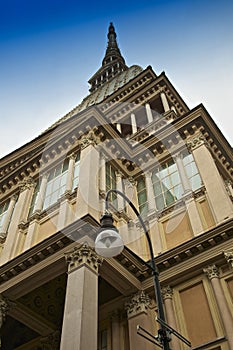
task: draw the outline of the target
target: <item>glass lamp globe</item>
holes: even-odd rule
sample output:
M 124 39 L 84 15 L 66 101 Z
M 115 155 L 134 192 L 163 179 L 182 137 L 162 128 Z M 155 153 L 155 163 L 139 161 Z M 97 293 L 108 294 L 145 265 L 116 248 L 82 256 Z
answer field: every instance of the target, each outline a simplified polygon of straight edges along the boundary
M 122 251 L 124 247 L 124 243 L 121 237 L 118 232 L 114 229 L 109 228 L 100 232 L 97 237 L 95 241 L 95 250 L 100 256 L 107 257 L 113 257 L 119 255 Z

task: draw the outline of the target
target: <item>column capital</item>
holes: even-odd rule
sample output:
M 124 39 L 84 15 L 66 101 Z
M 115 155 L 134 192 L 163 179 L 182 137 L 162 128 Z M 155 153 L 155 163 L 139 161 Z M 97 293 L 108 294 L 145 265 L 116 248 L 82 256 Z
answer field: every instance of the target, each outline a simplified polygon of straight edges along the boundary
M 152 175 L 152 171 L 147 171 L 143 174 L 145 174 L 145 178 L 150 178 L 151 180 Z
M 142 290 L 133 295 L 129 301 L 125 303 L 125 307 L 127 312 L 128 318 L 130 318 L 137 315 L 141 313 L 147 313 L 147 310 L 150 303 L 150 299 L 148 295 Z
M 36 184 L 35 183 L 32 177 L 29 177 L 25 179 L 19 184 L 20 192 L 22 192 L 27 189 L 29 189 L 35 187 Z
M 67 156 L 67 158 L 70 160 L 75 160 L 77 156 L 77 153 L 75 152 L 72 153 Z
M 209 265 L 209 266 L 203 269 L 203 271 L 207 276 L 210 280 L 214 278 L 219 278 L 219 270 L 216 265 L 212 264 L 214 265 Z
M 164 300 L 167 299 L 172 299 L 173 297 L 173 291 L 172 287 L 170 287 L 169 285 L 167 286 L 162 287 L 161 292 L 162 292 L 162 296 Z
M 226 258 L 228 264 L 232 267 L 233 267 L 233 250 L 228 250 L 230 251 L 226 251 L 224 252 L 225 260 Z
M 192 151 L 197 148 L 203 145 L 208 145 L 206 140 L 203 134 L 201 133 L 198 134 L 191 138 L 187 140 L 186 144 L 189 150 Z
M 79 247 L 74 247 L 72 251 L 65 253 L 66 263 L 67 261 L 68 267 L 68 273 L 70 273 L 74 270 L 81 268 L 79 267 L 85 266 L 92 270 L 94 272 L 98 274 L 98 269 L 101 264 L 102 264 L 103 258 L 97 255 L 97 253 L 87 244 L 85 243 Z
M 58 330 L 55 331 L 47 336 L 41 338 L 40 342 L 43 349 L 50 349 L 59 350 L 60 340 L 60 334 Z
M 90 131 L 87 135 L 83 135 L 80 141 L 80 145 L 82 150 L 89 146 L 90 145 L 94 146 L 100 143 L 100 138 L 95 135 L 93 131 Z

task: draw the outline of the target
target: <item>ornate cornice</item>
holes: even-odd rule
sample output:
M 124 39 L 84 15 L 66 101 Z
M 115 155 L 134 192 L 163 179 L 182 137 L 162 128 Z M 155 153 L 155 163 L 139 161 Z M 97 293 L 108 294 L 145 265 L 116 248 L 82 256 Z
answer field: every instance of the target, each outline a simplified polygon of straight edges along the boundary
M 70 273 L 75 270 L 83 266 L 90 268 L 93 272 L 98 273 L 99 266 L 102 264 L 103 258 L 97 255 L 95 251 L 91 248 L 90 248 L 88 244 L 84 243 L 82 246 L 78 247 L 74 247 L 72 251 L 65 253 L 66 263 L 67 261 L 68 267 L 68 273 Z
M 207 276 L 210 280 L 214 278 L 219 278 L 219 270 L 216 265 L 212 264 L 214 265 L 209 265 L 209 266 L 203 269 L 203 271 Z
M 125 307 L 127 312 L 128 318 L 130 318 L 137 315 L 141 313 L 146 313 L 150 303 L 150 299 L 148 295 L 142 290 L 143 291 L 140 291 L 134 295 L 133 295 L 129 301 L 125 303 Z

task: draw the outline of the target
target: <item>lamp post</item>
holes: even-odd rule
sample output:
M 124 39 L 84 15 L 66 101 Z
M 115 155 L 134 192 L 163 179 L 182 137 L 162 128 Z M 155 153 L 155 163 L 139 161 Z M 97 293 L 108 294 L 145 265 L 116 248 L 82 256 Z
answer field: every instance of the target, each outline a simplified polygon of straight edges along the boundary
M 155 262 L 153 249 L 151 240 L 147 229 L 138 211 L 131 201 L 121 192 L 115 189 L 113 189 L 108 191 L 106 195 L 105 202 L 106 213 L 102 217 L 100 221 L 101 223 L 101 227 L 100 232 L 97 237 L 95 243 L 95 249 L 98 254 L 104 257 L 112 257 L 120 254 L 124 247 L 124 243 L 116 228 L 113 224 L 113 220 L 112 216 L 108 211 L 108 200 L 111 193 L 115 193 L 123 197 L 126 202 L 128 203 L 135 213 L 144 231 L 148 244 L 150 253 L 151 261 L 151 265 L 153 273 L 154 281 L 154 286 L 156 299 L 158 310 L 158 314 L 160 322 L 160 328 L 158 332 L 158 341 L 162 346 L 164 350 L 170 350 L 169 343 L 170 339 L 167 333 L 167 329 L 165 319 L 165 315 L 163 305 L 160 285 L 159 278 L 159 273 Z

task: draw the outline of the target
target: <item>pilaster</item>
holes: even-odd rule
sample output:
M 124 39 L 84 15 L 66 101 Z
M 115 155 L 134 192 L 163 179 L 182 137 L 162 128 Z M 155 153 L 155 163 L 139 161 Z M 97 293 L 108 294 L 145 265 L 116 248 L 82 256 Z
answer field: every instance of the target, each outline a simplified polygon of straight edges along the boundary
M 35 185 L 34 180 L 30 177 L 20 183 L 20 191 L 19 195 L 18 200 L 15 205 L 15 208 L 11 220 L 9 227 L 8 232 L 3 250 L 0 260 L 2 264 L 6 262 L 14 255 L 14 251 L 17 250 L 18 238 L 17 231 L 18 233 L 18 225 L 22 222 L 26 222 L 29 210 L 30 203 Z
M 166 317 L 168 325 L 177 330 L 177 324 L 176 320 L 174 307 L 173 302 L 173 290 L 170 286 L 166 286 L 161 289 L 162 295 L 164 302 L 165 309 L 166 313 Z M 175 350 L 179 350 L 180 349 L 178 337 L 172 336 L 171 341 L 171 349 Z
M 229 349 L 233 350 L 233 331 L 232 333 L 233 325 L 233 319 L 228 306 L 219 277 L 219 271 L 216 265 L 210 265 L 203 269 L 203 270 L 205 274 L 206 274 L 210 281 L 215 295 L 216 300 L 222 320 L 225 329 L 226 337 L 228 341 Z
M 203 135 L 200 133 L 187 141 L 187 147 L 191 150 L 200 174 L 202 178 L 206 191 L 208 200 L 217 224 L 233 216 L 233 205 L 227 192 L 223 181 L 212 156 L 206 145 L 206 141 Z
M 156 202 L 155 202 L 153 186 L 151 176 L 152 178 L 152 173 L 148 171 L 145 174 L 146 189 L 147 193 L 148 209 L 149 213 L 153 213 L 156 212 Z
M 129 340 L 130 346 L 130 350 L 139 349 L 151 350 L 154 349 L 154 345 L 153 345 L 142 337 L 137 334 L 137 325 L 139 325 L 150 332 L 153 332 L 151 320 L 148 313 L 148 309 L 150 302 L 149 296 L 143 291 L 139 291 L 139 292 L 132 296 L 130 300 L 125 304 L 126 309 L 128 318 Z
M 61 341 L 60 350 L 85 350 L 83 349 L 93 350 L 97 350 L 98 307 L 98 269 L 103 260 L 86 244 L 81 245 L 83 246 L 76 247 L 71 251 L 65 254 L 66 259 L 68 266 L 67 288 L 66 292 Z
M 95 136 L 93 132 L 91 132 L 82 138 L 80 142 L 81 146 L 80 165 L 79 184 L 77 193 L 76 210 L 76 219 L 81 218 L 89 214 L 90 215 L 97 220 L 99 220 L 99 183 L 98 179 L 99 169 L 99 153 L 96 146 L 100 140 Z

